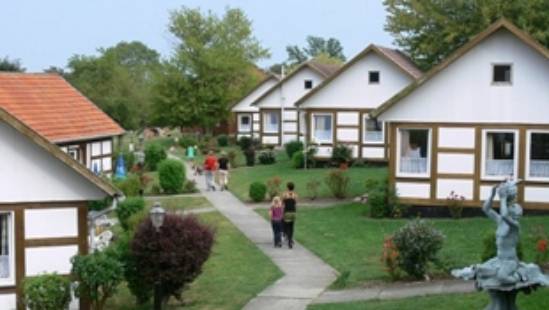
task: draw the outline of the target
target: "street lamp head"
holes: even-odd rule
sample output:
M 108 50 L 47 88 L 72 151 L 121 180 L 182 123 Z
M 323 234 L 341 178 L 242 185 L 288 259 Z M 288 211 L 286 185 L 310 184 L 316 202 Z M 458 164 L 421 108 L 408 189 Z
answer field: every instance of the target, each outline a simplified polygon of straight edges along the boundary
M 157 231 L 159 231 L 161 226 L 162 226 L 165 218 L 166 211 L 161 207 L 159 202 L 155 202 L 154 206 L 153 207 L 150 211 L 149 213 L 152 224 L 156 230 Z

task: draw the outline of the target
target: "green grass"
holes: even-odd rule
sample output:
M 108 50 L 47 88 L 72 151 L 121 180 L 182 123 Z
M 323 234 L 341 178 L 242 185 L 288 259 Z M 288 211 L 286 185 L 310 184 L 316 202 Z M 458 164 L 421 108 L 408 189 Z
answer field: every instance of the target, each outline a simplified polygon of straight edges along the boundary
M 220 214 L 216 212 L 212 212 L 196 215 L 204 222 L 216 228 L 216 241 L 211 256 L 203 268 L 203 272 L 190 286 L 184 294 L 184 307 L 177 300 L 171 300 L 169 309 L 207 309 L 232 310 L 240 309 L 251 299 L 282 275 L 281 271 L 252 243 L 226 219 Z M 116 296 L 110 300 L 107 309 L 121 310 L 140 309 L 135 306 L 133 298 L 126 287 L 121 287 Z M 151 309 L 150 305 L 146 305 L 141 309 Z
M 185 209 L 195 209 L 208 208 L 212 206 L 207 199 L 201 196 L 159 196 L 157 197 L 145 197 L 146 205 L 147 207 L 151 207 L 155 202 L 160 202 L 163 208 L 171 211 Z
M 253 167 L 247 167 L 243 166 L 232 170 L 229 182 L 229 188 L 241 201 L 249 201 L 248 193 L 250 184 L 257 181 L 265 183 L 270 179 L 276 176 L 280 177 L 283 185 L 290 181 L 294 182 L 298 195 L 303 198 L 308 196 L 306 185 L 310 180 L 316 180 L 320 182 L 319 193 L 320 198 L 333 197 L 324 180 L 331 169 L 327 168 L 301 169 L 294 169 L 285 152 L 282 151 L 277 153 L 277 163 L 270 165 L 257 165 Z M 353 197 L 365 193 L 365 181 L 368 179 L 381 179 L 387 176 L 387 167 L 352 167 L 347 171 L 350 178 L 349 191 L 349 197 Z
M 416 310 L 433 309 L 458 310 L 483 309 L 488 303 L 488 297 L 486 293 L 476 293 L 472 294 L 439 295 L 435 296 L 409 298 L 396 300 L 382 301 L 377 300 L 373 301 L 332 304 L 313 305 L 308 307 L 309 310 L 377 310 Z M 545 289 L 533 293 L 530 295 L 519 294 L 517 305 L 520 309 L 527 310 L 546 310 L 549 303 L 549 290 Z
M 357 204 L 348 204 L 329 208 L 320 209 L 304 208 L 299 209 L 296 225 L 296 239 L 342 273 L 351 272 L 346 283 L 347 287 L 358 286 L 366 281 L 379 280 L 390 280 L 380 260 L 384 238 L 394 232 L 406 223 L 406 219 L 371 219 L 363 215 L 366 210 L 365 205 Z M 460 267 L 479 262 L 481 253 L 483 249 L 482 241 L 484 236 L 495 230 L 495 225 L 487 219 L 479 217 L 456 220 L 448 219 L 432 219 L 431 222 L 447 236 L 440 254 L 451 267 Z M 521 220 L 522 228 L 522 242 L 524 249 L 524 261 L 533 261 L 535 248 L 532 231 L 540 225 L 544 226 L 546 231 L 549 231 L 549 217 L 545 216 L 525 217 Z M 260 210 L 261 215 L 266 216 L 266 210 Z

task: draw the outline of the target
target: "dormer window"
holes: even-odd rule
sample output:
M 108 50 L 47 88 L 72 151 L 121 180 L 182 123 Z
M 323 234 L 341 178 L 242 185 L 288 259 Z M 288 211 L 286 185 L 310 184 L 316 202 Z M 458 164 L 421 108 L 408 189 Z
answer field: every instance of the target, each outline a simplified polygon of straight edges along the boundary
M 513 67 L 509 64 L 497 64 L 493 65 L 493 78 L 492 82 L 495 84 L 511 84 L 512 68 Z
M 312 89 L 313 87 L 313 81 L 311 80 L 305 80 L 304 83 L 304 88 L 307 89 Z
M 378 71 L 369 71 L 369 84 L 379 84 L 380 82 L 380 72 Z

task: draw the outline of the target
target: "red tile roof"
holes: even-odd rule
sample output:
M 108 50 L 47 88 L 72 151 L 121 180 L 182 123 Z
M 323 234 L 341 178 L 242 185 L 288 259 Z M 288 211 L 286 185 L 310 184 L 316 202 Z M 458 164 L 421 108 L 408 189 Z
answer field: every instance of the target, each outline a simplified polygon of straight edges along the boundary
M 52 74 L 4 73 L 0 73 L 0 106 L 26 124 L 38 133 L 52 142 L 57 143 L 120 135 L 125 131 L 113 120 L 60 76 Z

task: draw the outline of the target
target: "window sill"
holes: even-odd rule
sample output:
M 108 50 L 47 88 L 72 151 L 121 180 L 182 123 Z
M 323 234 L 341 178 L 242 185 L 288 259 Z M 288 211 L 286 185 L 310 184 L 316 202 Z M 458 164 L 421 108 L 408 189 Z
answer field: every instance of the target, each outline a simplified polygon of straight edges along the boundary
M 429 172 L 421 174 L 410 173 L 406 173 L 398 172 L 396 175 L 397 178 L 419 178 L 426 179 L 426 180 L 430 179 L 430 174 Z
M 527 177 L 526 176 L 525 181 L 536 182 L 545 183 L 549 183 L 549 177 Z
M 373 141 L 365 140 L 364 139 L 363 144 L 377 144 L 381 145 L 385 143 L 384 141 Z

